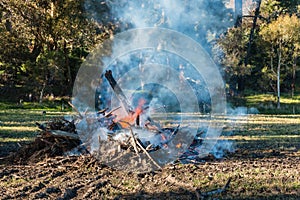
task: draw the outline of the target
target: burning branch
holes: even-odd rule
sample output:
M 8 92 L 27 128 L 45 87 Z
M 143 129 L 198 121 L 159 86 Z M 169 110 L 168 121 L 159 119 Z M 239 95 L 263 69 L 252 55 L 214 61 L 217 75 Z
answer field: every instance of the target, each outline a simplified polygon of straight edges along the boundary
M 128 114 L 133 111 L 132 107 L 131 107 L 130 103 L 120 87 L 115 80 L 112 74 L 112 72 L 113 71 L 110 70 L 106 71 L 105 76 L 114 92 L 121 104 L 127 114 Z
M 145 101 L 144 99 L 140 99 L 139 103 L 135 110 L 133 108 L 125 95 L 120 87 L 117 83 L 112 74 L 112 70 L 108 70 L 107 72 L 106 70 L 105 76 L 114 92 L 120 103 L 124 111 L 126 116 L 122 118 L 119 117 L 121 116 L 116 116 L 119 118 L 114 122 L 118 122 L 122 127 L 123 128 L 129 128 L 129 126 L 134 125 L 134 122 L 138 127 L 140 124 L 140 114 L 142 114 L 144 110 L 143 105 L 144 107 Z M 157 124 L 152 121 L 150 117 L 148 117 L 148 119 L 149 123 L 154 124 L 160 129 L 160 128 Z
M 112 113 L 121 108 L 121 106 L 117 106 L 119 107 L 113 109 L 107 113 L 106 112 L 105 117 L 107 117 L 111 116 Z

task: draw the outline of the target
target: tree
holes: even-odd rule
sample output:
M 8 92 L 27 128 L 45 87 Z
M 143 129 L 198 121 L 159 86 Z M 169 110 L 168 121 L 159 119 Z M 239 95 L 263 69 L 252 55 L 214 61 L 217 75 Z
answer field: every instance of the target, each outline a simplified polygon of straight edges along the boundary
M 224 67 L 227 79 L 234 87 L 240 90 L 240 86 L 236 87 L 238 80 L 247 80 L 242 82 L 250 89 L 257 91 L 267 91 L 274 90 L 277 94 L 279 84 L 277 84 L 277 81 L 294 94 L 296 79 L 297 63 L 299 59 L 299 17 L 294 8 L 300 8 L 295 2 L 267 0 L 262 1 L 261 8 L 259 13 L 254 11 L 245 17 L 240 27 L 229 29 L 218 41 L 217 45 L 222 51 L 220 62 Z M 254 17 L 257 17 L 256 27 L 252 27 L 252 22 Z M 250 35 L 251 39 L 247 46 L 247 39 Z M 278 67 L 279 69 L 281 81 L 278 77 Z M 280 24 L 281 28 L 278 28 Z
M 273 68 L 273 60 L 275 55 L 277 62 L 277 68 L 276 72 L 277 76 L 277 108 L 280 108 L 280 86 L 281 70 L 283 62 L 288 62 L 288 58 L 292 58 L 293 61 L 296 62 L 296 60 L 299 55 L 299 34 L 300 22 L 299 18 L 295 15 L 289 16 L 291 15 L 280 15 L 278 19 L 264 26 L 260 32 L 261 37 L 262 36 L 263 40 L 270 44 L 271 49 L 270 50 L 270 65 L 271 71 Z M 295 72 L 296 63 L 293 68 L 293 75 Z M 295 76 L 294 79 L 295 81 Z
M 32 89 L 34 93 L 40 93 L 40 96 L 44 96 L 44 91 L 58 95 L 63 95 L 70 94 L 73 82 L 77 71 L 81 63 L 90 50 L 105 37 L 109 34 L 105 32 L 103 27 L 100 27 L 92 21 L 87 18 L 84 9 L 84 0 L 75 1 L 67 0 L 63 1 L 57 0 L 52 0 L 48 1 L 42 0 L 29 0 L 25 1 L 19 0 L 2 0 L 0 6 L 0 74 L 2 70 L 3 83 L 13 86 L 18 85 L 22 85 Z
M 245 66 L 243 62 L 243 58 L 245 58 L 246 54 L 246 46 L 248 39 L 247 35 L 248 35 L 242 27 L 236 27 L 238 28 L 233 28 L 228 31 L 224 36 L 220 37 L 218 44 L 222 50 L 223 54 L 220 61 L 224 68 L 226 75 L 227 82 L 230 84 L 230 91 L 233 96 L 235 92 L 235 91 L 240 89 L 239 88 L 237 84 L 239 78 L 243 77 L 248 74 L 250 74 L 251 67 L 249 66 Z

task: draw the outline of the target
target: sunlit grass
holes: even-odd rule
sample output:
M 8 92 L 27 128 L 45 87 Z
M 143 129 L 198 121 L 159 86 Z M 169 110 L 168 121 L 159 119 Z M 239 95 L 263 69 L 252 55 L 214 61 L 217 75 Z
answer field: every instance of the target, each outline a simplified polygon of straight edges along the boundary
M 27 132 L 31 132 L 39 130 L 35 127 L 25 126 L 3 126 L 5 127 L 0 127 L 0 131 L 10 131 L 23 132 L 21 131 Z
M 15 142 L 29 142 L 34 140 L 34 138 L 32 137 L 14 138 L 9 137 L 3 138 L 0 137 L 0 142 L 4 143 Z
M 0 112 L 0 142 L 11 142 L 30 141 L 34 139 L 39 129 L 36 127 L 35 121 L 40 123 L 45 122 L 51 119 L 72 114 L 69 112 L 60 112 L 56 110 L 55 111 L 47 110 L 45 115 L 41 109 L 37 110 L 19 109 L 2 109 Z
M 287 139 L 289 138 L 294 139 L 300 139 L 300 134 L 298 135 L 270 135 L 254 136 L 243 136 L 239 135 L 229 136 L 220 136 L 219 139 L 236 140 L 253 140 L 251 141 L 260 140 L 264 140 L 281 139 Z
M 58 100 L 51 100 L 53 101 L 47 100 L 41 103 L 35 102 L 24 102 L 20 103 L 4 102 L 1 101 L 0 104 L 0 110 L 9 109 L 24 109 L 33 111 L 36 110 L 41 110 L 41 109 L 49 111 L 57 111 L 62 109 L 62 103 L 60 99 L 56 99 Z M 64 111 L 70 111 L 72 110 L 70 106 L 65 102 L 64 101 L 63 106 Z
M 260 95 L 255 95 L 247 96 L 246 99 L 248 104 L 255 104 L 269 102 L 275 102 L 277 101 L 277 97 L 271 94 L 258 94 Z M 300 95 L 297 95 L 292 98 L 287 96 L 281 96 L 280 101 L 281 99 L 281 103 L 288 104 L 300 104 Z
M 20 177 L 8 177 L 4 183 L 3 181 L 0 185 L 0 186 L 5 187 L 16 187 L 20 184 L 26 182 L 27 182 L 29 181 Z

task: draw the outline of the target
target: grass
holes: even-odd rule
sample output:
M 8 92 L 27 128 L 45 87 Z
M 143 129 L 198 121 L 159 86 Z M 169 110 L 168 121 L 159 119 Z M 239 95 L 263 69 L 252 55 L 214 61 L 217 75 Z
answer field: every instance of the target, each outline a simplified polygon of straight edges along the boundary
M 255 95 L 248 95 L 244 97 L 236 97 L 228 99 L 228 102 L 235 107 L 242 106 L 248 107 L 249 108 L 253 107 L 258 109 L 259 113 L 264 114 L 300 114 L 300 94 L 296 94 L 293 98 L 288 94 L 283 94 L 282 93 L 280 103 L 281 101 L 281 108 L 277 109 L 277 99 L 276 95 L 272 94 L 259 94 Z
M 53 118 L 59 117 L 70 114 L 71 108 L 66 105 L 64 111 L 61 111 L 61 105 L 60 101 L 46 101 L 42 103 L 28 102 L 23 102 L 22 104 L 18 104 L 9 102 L 0 102 L 0 142 L 4 143 L 13 142 L 25 142 L 32 141 L 35 137 L 38 129 L 35 122 L 39 122 L 39 123 L 47 121 Z M 42 113 L 46 111 L 46 114 Z
M 35 137 L 38 130 L 34 122 L 39 122 L 39 123 L 47 121 L 53 118 L 59 117 L 70 114 L 70 112 L 62 112 L 55 110 L 46 110 L 46 114 L 44 116 L 43 112 L 46 109 L 34 109 L 36 110 L 28 109 L 0 109 L 0 142 L 6 142 L 27 141 L 31 141 Z
M 64 108 L 62 110 L 62 101 L 60 100 L 54 100 L 52 101 L 48 100 L 41 103 L 35 102 L 26 102 L 18 103 L 6 102 L 4 101 L 0 102 L 0 110 L 7 109 L 19 109 L 38 110 L 42 110 L 40 109 L 51 111 L 71 111 L 71 110 L 70 106 L 65 103 L 63 104 Z
M 251 115 L 241 116 L 240 118 L 236 118 L 232 123 L 228 123 L 226 129 L 235 128 L 235 134 L 246 136 L 278 135 L 288 135 L 299 134 L 300 115 L 264 115 L 258 114 L 260 115 Z
M 27 180 L 17 177 L 11 177 L 11 179 L 8 179 L 7 182 L 2 183 L 1 185 L 4 187 L 15 187 L 19 185 L 21 183 L 28 182 Z
M 246 97 L 247 103 L 250 107 L 250 105 L 255 105 L 259 103 L 267 103 L 272 102 L 276 103 L 277 99 L 277 97 L 272 94 L 260 94 L 258 95 L 254 95 L 248 96 Z M 286 95 L 282 95 L 281 98 L 281 103 L 286 104 L 300 104 L 300 95 L 297 95 L 292 98 L 290 96 Z
M 252 140 L 259 138 L 260 139 L 281 138 L 285 137 L 288 138 L 299 134 L 299 129 L 300 119 L 299 115 L 255 115 L 233 116 L 228 117 L 222 116 L 217 118 L 218 123 L 222 123 L 225 125 L 224 132 L 230 132 L 234 130 L 235 137 L 247 140 L 251 139 Z M 34 122 L 39 122 L 39 123 L 47 121 L 53 118 L 71 114 L 69 111 L 62 112 L 58 109 L 40 109 L 42 108 L 34 109 L 9 109 L 9 104 L 6 104 L 5 109 L 3 109 L 3 103 L 0 112 L 0 141 L 12 141 L 23 140 L 21 141 L 31 140 L 35 137 L 38 130 Z M 197 122 L 203 123 L 206 122 L 202 120 L 203 116 L 193 116 L 188 123 Z M 41 111 L 46 111 L 45 116 Z

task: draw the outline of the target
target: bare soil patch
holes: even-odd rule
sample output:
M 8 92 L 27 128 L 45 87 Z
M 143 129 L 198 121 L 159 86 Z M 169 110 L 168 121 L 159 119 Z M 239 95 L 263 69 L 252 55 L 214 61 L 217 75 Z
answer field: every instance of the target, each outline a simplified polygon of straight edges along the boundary
M 246 149 L 239 149 L 235 154 L 229 155 L 221 160 L 212 159 L 198 164 L 171 164 L 158 171 L 140 174 L 114 170 L 109 167 L 102 164 L 92 156 L 59 156 L 52 158 L 47 158 L 39 162 L 25 165 L 13 164 L 2 164 L 0 171 L 0 178 L 1 182 L 0 193 L 0 199 L 99 199 L 103 198 L 110 199 L 195 199 L 199 198 L 199 194 L 223 187 L 230 177 L 232 179 L 228 188 L 223 194 L 212 195 L 202 198 L 239 199 L 300 199 L 300 178 L 299 174 L 300 160 L 298 152 L 280 152 L 274 151 L 264 156 L 258 154 L 256 155 Z

